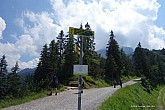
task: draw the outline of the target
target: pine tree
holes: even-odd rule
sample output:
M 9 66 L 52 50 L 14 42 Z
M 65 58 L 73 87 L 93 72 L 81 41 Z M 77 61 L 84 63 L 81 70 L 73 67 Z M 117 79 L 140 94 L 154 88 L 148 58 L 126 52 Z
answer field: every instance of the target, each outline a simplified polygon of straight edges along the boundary
M 49 72 L 50 74 L 49 67 L 49 53 L 47 44 L 46 43 L 43 47 L 43 51 L 42 49 L 41 54 L 40 60 L 37 66 L 37 68 L 34 75 L 34 81 L 39 90 L 40 90 L 47 87 L 47 85 L 49 78 Z
M 164 76 L 165 78 L 165 67 L 164 69 L 165 65 L 165 62 L 159 62 L 158 65 L 158 76 L 157 77 L 159 78 L 155 79 L 160 81 L 158 82 L 162 81 L 165 81 Z
M 64 33 L 62 29 L 57 38 L 57 43 L 59 54 L 61 59 L 63 59 L 63 55 L 65 44 L 65 42 Z
M 93 59 L 94 57 L 94 52 L 95 48 L 94 37 L 88 36 L 84 36 L 83 39 L 83 53 L 84 51 L 83 62 L 84 64 L 88 65 L 89 69 L 89 75 L 92 75 L 94 73 L 94 69 L 93 68 L 95 67 Z M 87 21 L 87 24 L 85 26 L 85 30 L 91 30 L 90 26 Z M 82 28 L 82 25 L 79 27 Z
M 55 73 L 58 77 L 59 75 L 60 61 L 60 59 L 61 58 L 58 54 L 58 48 L 56 43 L 55 40 L 52 40 L 50 44 L 49 45 L 49 58 L 48 61 L 49 61 L 48 68 L 49 73 L 48 71 L 49 74 L 48 77 L 49 75 L 49 79 L 50 81 Z
M 58 73 L 58 75 L 57 76 L 60 82 L 63 73 L 64 59 L 64 55 L 65 47 L 66 43 L 65 45 L 66 38 L 62 29 L 57 38 L 58 55 L 59 55 L 59 56 L 57 64 L 58 71 L 57 69 Z
M 106 61 L 105 74 L 106 76 L 112 79 L 112 80 L 117 79 L 118 75 L 117 77 L 117 68 L 118 68 L 116 63 L 111 53 L 107 58 Z
M 149 69 L 150 69 L 147 57 L 145 51 L 141 46 L 141 45 L 140 41 L 138 45 L 135 49 L 135 51 L 133 56 L 135 68 L 136 72 L 135 70 L 137 76 L 145 75 L 144 76 L 150 77 L 150 73 Z
M 110 65 L 112 65 L 116 64 L 116 70 L 117 68 L 115 75 L 113 75 L 117 77 L 114 77 L 116 81 L 117 80 L 121 77 L 121 70 L 123 69 L 123 65 L 121 59 L 121 54 L 119 50 L 119 46 L 117 42 L 114 38 L 115 37 L 113 33 L 113 31 L 111 31 L 110 35 L 110 39 L 107 45 L 108 45 L 106 55 L 107 56 L 106 63 L 106 67 L 104 68 L 106 68 L 106 72 L 111 72 L 108 70 L 107 69 L 109 69 L 108 66 L 110 63 L 114 63 Z M 109 76 L 111 75 L 107 75 L 112 73 L 104 73 L 108 76 Z M 112 58 L 115 60 L 113 61 L 112 59 L 112 62 L 110 58 Z
M 97 52 L 94 51 L 92 55 L 92 63 L 90 67 L 90 74 L 88 74 L 94 77 L 95 78 L 99 78 L 97 77 L 103 78 L 104 76 L 104 71 L 105 63 L 105 59 L 98 55 Z
M 73 36 L 69 34 L 66 36 L 67 41 L 66 39 L 65 53 L 64 51 L 65 54 L 64 55 L 65 60 L 64 67 L 63 71 L 64 69 L 63 75 L 63 79 L 65 79 L 69 77 L 73 76 L 73 66 L 74 64 L 78 64 L 78 54 L 74 51 L 75 49 L 74 50 L 75 46 L 75 43 L 74 36 Z
M 121 71 L 122 75 L 127 76 L 129 76 L 131 72 L 131 65 L 130 60 L 128 56 L 126 56 L 125 52 L 123 50 L 122 48 L 120 54 L 121 52 L 121 61 L 123 65 L 123 67 Z
M 19 70 L 19 66 L 17 61 L 15 65 L 11 70 L 11 72 L 8 77 L 9 78 L 8 82 L 9 80 L 10 87 L 9 88 L 10 92 L 9 93 L 14 97 L 19 97 L 19 90 L 20 86 L 19 88 L 20 84 L 20 77 L 17 73 Z
M 2 99 L 6 96 L 8 91 L 7 78 L 7 68 L 6 70 L 7 66 L 7 63 L 5 59 L 6 58 L 4 54 L 0 60 L 0 92 L 1 96 L 0 94 L 0 99 Z

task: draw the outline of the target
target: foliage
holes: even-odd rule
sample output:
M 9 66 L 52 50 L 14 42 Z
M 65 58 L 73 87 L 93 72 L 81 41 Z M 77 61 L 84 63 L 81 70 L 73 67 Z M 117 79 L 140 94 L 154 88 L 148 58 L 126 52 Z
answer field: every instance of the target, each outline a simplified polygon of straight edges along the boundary
M 95 51 L 94 53 L 95 48 L 94 37 L 88 37 L 84 36 L 83 38 L 82 36 L 83 46 L 83 63 L 84 65 L 88 65 L 89 69 L 89 70 L 88 74 L 94 76 L 94 69 L 92 68 L 96 68 L 94 66 L 98 65 L 94 62 L 98 59 L 94 59 L 96 58 Z M 91 30 L 91 28 L 89 24 L 88 25 L 88 21 L 86 25 L 85 23 L 85 30 Z M 81 39 L 81 38 L 82 37 L 78 38 L 78 41 L 82 40 Z M 83 28 L 81 24 L 80 28 L 82 29 Z
M 138 76 L 144 76 L 143 80 L 142 78 L 142 82 L 143 88 L 144 86 L 149 93 L 150 93 L 151 90 L 159 84 L 163 82 L 164 80 L 164 75 L 165 71 L 164 71 L 165 69 L 163 67 L 165 63 L 164 60 L 165 62 L 165 57 L 162 57 L 162 55 L 160 55 L 161 51 L 159 51 L 159 54 L 153 50 L 154 51 L 150 51 L 147 49 L 142 48 L 140 42 L 139 42 L 138 46 L 136 48 L 133 56 L 134 60 L 134 65 L 137 77 Z
M 117 42 L 114 38 L 115 37 L 113 31 L 111 31 L 110 36 L 110 38 L 107 45 L 108 45 L 106 55 L 107 56 L 105 70 L 106 68 L 105 73 L 105 74 L 108 78 L 109 77 L 113 80 L 119 80 L 121 76 L 122 73 L 121 73 L 123 69 L 123 66 L 121 53 L 119 49 L 119 46 Z
M 149 75 L 150 70 L 149 72 L 149 66 L 148 59 L 145 52 L 145 48 L 144 50 L 141 46 L 141 44 L 140 41 L 138 45 L 135 49 L 135 51 L 133 56 L 135 69 L 137 77 L 138 76 L 144 75 L 149 77 L 150 73 Z
M 146 78 L 142 78 L 141 80 L 143 81 L 141 83 L 144 88 L 144 90 L 148 92 L 148 94 L 149 92 L 150 94 L 153 89 L 152 84 L 150 80 Z
M 116 110 L 130 110 L 134 109 L 135 110 L 139 110 L 143 109 L 144 110 L 153 109 L 155 110 L 157 103 L 157 96 L 158 98 L 160 88 L 155 89 L 149 94 L 148 92 L 144 91 L 143 86 L 142 86 L 138 83 L 130 86 L 128 86 L 126 87 L 121 89 L 114 93 L 114 95 L 110 98 L 105 101 L 105 103 L 104 101 L 100 107 L 100 110 L 111 110 L 109 109 Z M 149 107 L 151 108 L 148 108 Z
M 109 55 L 109 57 L 107 57 L 106 64 L 106 76 L 112 79 L 113 81 L 113 79 L 117 79 L 117 65 L 112 55 Z M 111 73 L 111 74 L 110 75 L 110 73 Z
M 121 72 L 122 76 L 126 76 L 124 77 L 128 76 L 127 77 L 131 75 L 131 71 L 133 71 L 132 68 L 131 64 L 131 60 L 130 60 L 129 56 L 127 56 L 123 50 L 122 48 L 120 52 L 121 52 L 121 61 L 123 65 Z
M 48 74 L 49 64 L 48 66 L 49 62 L 48 58 L 49 59 L 48 47 L 46 43 L 43 47 L 43 51 L 42 49 L 41 54 L 40 60 L 37 66 L 37 68 L 34 75 L 34 79 L 35 83 L 37 86 L 38 87 L 37 90 L 41 90 L 42 88 L 46 88 L 47 84 L 46 85 L 46 80 L 48 83 Z
M 17 72 L 19 69 L 18 63 L 17 61 L 15 65 L 11 70 L 12 72 L 8 75 L 8 79 L 9 87 L 8 86 L 9 90 L 9 94 L 13 97 L 17 97 L 18 99 L 19 95 L 20 83 L 20 77 L 17 73 Z
M 69 34 L 69 35 L 66 36 L 67 38 L 64 55 L 65 60 L 63 70 L 63 78 L 62 76 L 63 80 L 64 80 L 68 78 L 73 76 L 73 65 L 78 63 L 78 56 L 74 50 L 75 45 L 74 41 L 74 37 L 73 36 Z
M 8 86 L 7 83 L 8 85 L 7 80 L 7 70 L 6 66 L 7 68 L 7 63 L 5 59 L 5 55 L 4 54 L 0 60 L 0 100 L 4 98 L 6 95 L 8 91 Z

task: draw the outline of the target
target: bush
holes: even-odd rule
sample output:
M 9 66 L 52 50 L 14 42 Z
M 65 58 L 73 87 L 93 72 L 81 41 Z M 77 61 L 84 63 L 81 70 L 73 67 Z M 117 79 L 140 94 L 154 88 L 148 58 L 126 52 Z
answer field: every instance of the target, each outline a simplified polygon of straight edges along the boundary
M 153 87 L 150 80 L 146 78 L 143 78 L 142 77 L 141 82 L 142 80 L 141 85 L 145 88 L 143 89 L 149 93 L 151 92 L 152 89 L 153 91 Z

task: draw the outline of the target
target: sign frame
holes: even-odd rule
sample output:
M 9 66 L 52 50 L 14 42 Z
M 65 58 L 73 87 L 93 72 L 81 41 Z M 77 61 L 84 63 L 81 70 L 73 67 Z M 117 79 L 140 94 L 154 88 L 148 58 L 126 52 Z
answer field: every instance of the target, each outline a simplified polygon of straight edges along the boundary
M 81 74 L 79 75 L 84 74 L 88 74 L 88 65 L 74 65 L 73 70 L 73 74 Z

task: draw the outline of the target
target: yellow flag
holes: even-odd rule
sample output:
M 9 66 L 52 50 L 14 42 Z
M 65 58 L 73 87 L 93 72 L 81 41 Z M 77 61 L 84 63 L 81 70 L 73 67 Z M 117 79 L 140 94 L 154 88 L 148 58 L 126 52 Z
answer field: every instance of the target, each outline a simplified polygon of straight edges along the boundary
M 76 53 L 78 53 L 80 56 L 80 49 L 77 45 L 76 43 L 75 45 L 75 49 L 74 49 Z
M 74 51 L 78 54 L 80 55 L 80 48 L 79 45 L 78 47 L 76 43 L 75 46 Z M 84 52 L 82 52 L 82 58 L 84 56 Z

